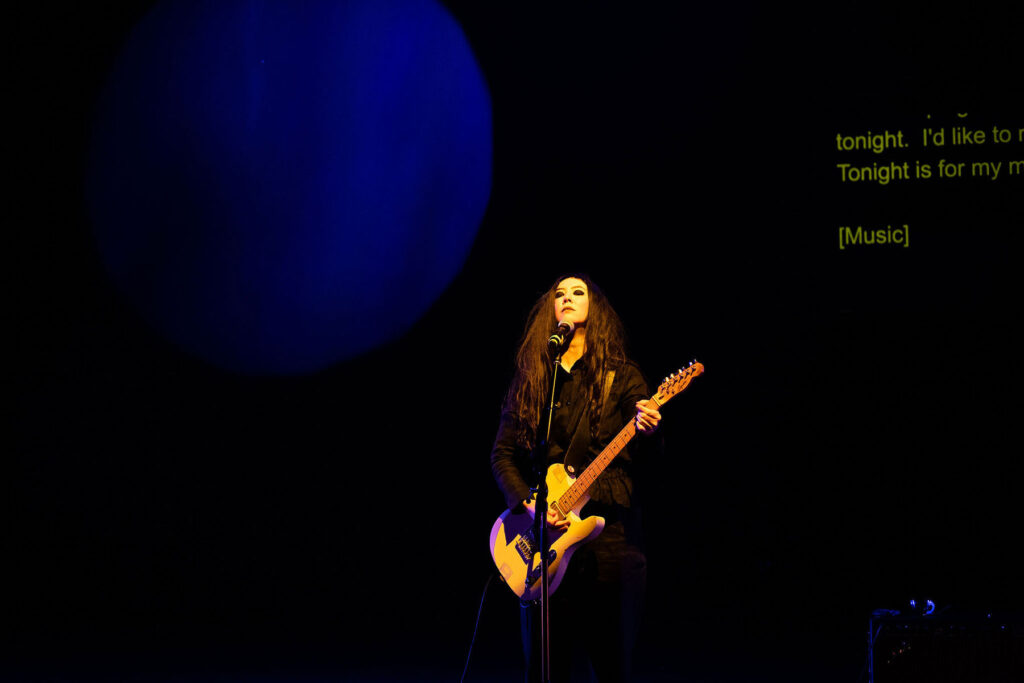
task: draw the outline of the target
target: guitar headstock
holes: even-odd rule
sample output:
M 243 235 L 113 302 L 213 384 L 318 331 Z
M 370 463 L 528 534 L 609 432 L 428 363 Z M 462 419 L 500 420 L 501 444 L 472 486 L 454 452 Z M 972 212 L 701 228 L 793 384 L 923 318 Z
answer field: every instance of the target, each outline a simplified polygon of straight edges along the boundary
M 694 378 L 704 372 L 704 366 L 700 363 L 692 360 L 689 365 L 679 370 L 663 380 L 659 386 L 655 398 L 659 404 L 663 404 L 668 400 L 685 389 Z

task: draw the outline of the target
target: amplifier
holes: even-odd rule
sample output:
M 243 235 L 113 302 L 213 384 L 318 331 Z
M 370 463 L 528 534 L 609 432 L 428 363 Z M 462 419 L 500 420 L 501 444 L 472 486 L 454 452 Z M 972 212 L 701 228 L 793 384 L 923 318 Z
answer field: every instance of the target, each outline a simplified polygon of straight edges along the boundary
M 1021 613 L 1011 612 L 959 610 L 949 608 L 926 615 L 902 615 L 894 610 L 875 610 L 869 623 L 868 652 L 869 683 L 1024 683 L 1024 621 Z

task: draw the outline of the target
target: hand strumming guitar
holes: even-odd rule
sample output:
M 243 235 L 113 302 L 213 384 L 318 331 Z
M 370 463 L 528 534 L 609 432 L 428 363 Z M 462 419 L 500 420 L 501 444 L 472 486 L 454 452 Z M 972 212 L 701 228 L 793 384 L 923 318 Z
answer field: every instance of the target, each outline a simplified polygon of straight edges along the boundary
M 565 531 L 569 526 L 569 519 L 559 519 L 558 514 L 549 507 L 547 514 L 546 521 L 549 528 L 555 529 L 561 531 Z M 523 504 L 531 518 L 535 520 L 535 501 L 533 499 L 523 502 Z

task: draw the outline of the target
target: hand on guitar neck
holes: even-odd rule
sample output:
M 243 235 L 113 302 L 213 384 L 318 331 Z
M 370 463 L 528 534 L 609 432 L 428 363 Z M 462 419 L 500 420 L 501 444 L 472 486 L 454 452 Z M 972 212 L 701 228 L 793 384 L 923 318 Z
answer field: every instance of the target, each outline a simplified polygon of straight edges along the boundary
M 570 526 L 570 520 L 567 518 L 563 518 L 553 509 L 549 507 L 546 520 L 548 528 L 554 529 L 560 531 L 564 531 Z M 523 503 L 531 519 L 535 519 L 535 500 L 531 498 Z
M 637 412 L 635 420 L 637 430 L 644 434 L 649 435 L 653 433 L 657 428 L 661 419 L 661 415 L 654 404 L 647 398 L 636 403 Z

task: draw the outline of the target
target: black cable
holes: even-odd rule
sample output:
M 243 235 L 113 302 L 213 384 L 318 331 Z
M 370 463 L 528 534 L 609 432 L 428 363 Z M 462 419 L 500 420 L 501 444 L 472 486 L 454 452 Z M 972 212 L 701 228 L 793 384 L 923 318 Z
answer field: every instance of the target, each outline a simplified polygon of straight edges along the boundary
M 475 625 L 474 624 L 473 634 L 462 675 L 459 683 L 463 683 L 468 669 L 472 653 L 476 640 L 485 598 L 490 584 L 494 577 L 494 573 L 490 573 L 483 589 Z

